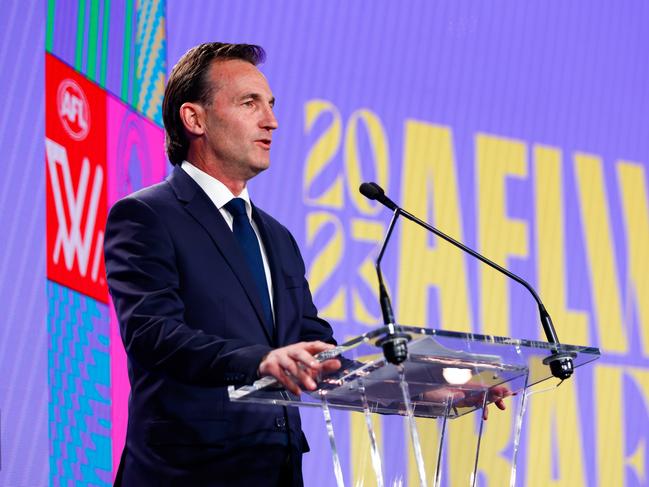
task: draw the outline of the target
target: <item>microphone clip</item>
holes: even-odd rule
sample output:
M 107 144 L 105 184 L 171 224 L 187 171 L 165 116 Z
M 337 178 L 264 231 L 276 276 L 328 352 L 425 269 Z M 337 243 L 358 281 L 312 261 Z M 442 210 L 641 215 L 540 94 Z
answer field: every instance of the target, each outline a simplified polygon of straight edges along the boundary
M 388 362 L 395 365 L 399 365 L 407 359 L 408 353 L 408 348 L 407 344 L 411 340 L 411 336 L 405 333 L 397 332 L 391 332 L 377 341 L 377 345 L 382 347 L 385 359 Z

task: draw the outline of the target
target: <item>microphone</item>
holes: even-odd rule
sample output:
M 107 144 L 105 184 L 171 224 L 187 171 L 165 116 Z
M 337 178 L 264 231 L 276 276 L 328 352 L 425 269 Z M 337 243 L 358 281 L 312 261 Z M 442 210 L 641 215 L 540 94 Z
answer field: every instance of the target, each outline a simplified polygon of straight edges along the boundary
M 498 271 L 525 287 L 535 300 L 538 306 L 541 323 L 549 343 L 556 345 L 560 345 L 552 320 L 536 291 L 527 281 L 472 249 L 444 233 L 395 204 L 391 199 L 386 196 L 384 190 L 377 184 L 373 182 L 365 182 L 360 185 L 359 191 L 369 199 L 378 201 L 393 211 L 393 217 L 377 261 L 377 272 L 379 276 L 380 289 L 384 287 L 380 270 L 380 261 L 393 228 L 395 222 L 399 215 L 403 215 L 407 219 L 419 225 Z M 562 380 L 569 378 L 574 371 L 573 354 L 567 353 L 558 353 L 555 348 L 551 356 L 544 358 L 543 363 L 549 365 L 552 375 Z
M 411 338 L 408 334 L 396 331 L 395 324 L 394 314 L 390 298 L 384 283 L 381 267 L 381 261 L 400 213 L 399 207 L 386 196 L 382 188 L 374 183 L 362 183 L 359 189 L 362 194 L 370 199 L 379 201 L 384 205 L 393 210 L 393 214 L 385 236 L 381 245 L 379 253 L 375 262 L 375 267 L 379 285 L 379 301 L 381 308 L 384 323 L 388 328 L 388 334 L 384 337 L 377 341 L 377 345 L 382 347 L 386 360 L 394 365 L 398 365 L 406 360 L 408 352 L 407 347 L 407 343 Z
M 393 201 L 386 196 L 384 190 L 377 184 L 373 182 L 365 182 L 360 185 L 359 190 L 363 195 L 369 199 L 378 201 L 388 208 L 393 211 L 399 208 Z

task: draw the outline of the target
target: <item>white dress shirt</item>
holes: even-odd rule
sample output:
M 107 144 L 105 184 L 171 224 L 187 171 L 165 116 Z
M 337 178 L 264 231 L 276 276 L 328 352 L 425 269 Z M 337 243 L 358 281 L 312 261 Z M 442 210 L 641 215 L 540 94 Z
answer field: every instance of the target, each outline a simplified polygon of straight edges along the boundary
M 233 217 L 225 208 L 226 204 L 235 197 L 227 187 L 222 182 L 206 173 L 187 161 L 183 161 L 181 167 L 203 190 L 208 196 L 215 206 L 220 212 L 230 229 L 233 230 Z M 252 218 L 252 208 L 247 187 L 246 186 L 238 197 L 245 201 L 246 213 L 257 238 L 260 248 L 267 284 L 272 312 L 274 317 L 273 291 L 272 280 L 267 255 L 256 224 Z

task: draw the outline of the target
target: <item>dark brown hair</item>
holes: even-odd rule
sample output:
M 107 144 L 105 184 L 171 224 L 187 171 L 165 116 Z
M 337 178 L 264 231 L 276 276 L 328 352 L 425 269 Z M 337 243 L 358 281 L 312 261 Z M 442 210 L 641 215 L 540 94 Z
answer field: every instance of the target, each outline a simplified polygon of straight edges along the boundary
M 214 60 L 240 59 L 255 65 L 262 63 L 265 58 L 265 52 L 261 46 L 246 44 L 235 44 L 214 42 L 201 44 L 190 49 L 182 56 L 173 68 L 169 76 L 165 89 L 162 109 L 163 119 L 166 135 L 166 149 L 170 162 L 174 165 L 180 164 L 186 157 L 189 146 L 189 142 L 180 115 L 180 107 L 184 102 L 193 102 L 208 106 L 213 95 L 214 88 L 209 82 L 208 77 L 209 69 Z

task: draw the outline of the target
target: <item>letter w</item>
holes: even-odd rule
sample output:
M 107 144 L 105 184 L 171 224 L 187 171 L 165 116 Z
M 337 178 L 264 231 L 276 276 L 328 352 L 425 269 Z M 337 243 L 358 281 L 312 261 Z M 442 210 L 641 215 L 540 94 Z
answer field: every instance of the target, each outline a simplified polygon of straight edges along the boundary
M 48 167 L 58 222 L 58 229 L 52 257 L 55 264 L 58 263 L 62 248 L 66 269 L 72 270 L 75 254 L 78 261 L 80 273 L 82 277 L 86 276 L 99 203 L 103 180 L 103 170 L 100 165 L 96 165 L 92 186 L 85 227 L 82 236 L 81 227 L 81 222 L 85 205 L 90 173 L 90 164 L 88 158 L 84 157 L 82 164 L 78 187 L 75 195 L 66 148 L 48 138 L 46 138 L 46 151 Z M 99 230 L 97 234 L 91 277 L 96 282 L 101 256 L 100 248 L 103 244 L 103 231 Z M 61 165 L 61 170 L 67 205 L 70 217 L 70 227 L 68 228 L 61 186 L 56 165 Z

